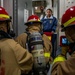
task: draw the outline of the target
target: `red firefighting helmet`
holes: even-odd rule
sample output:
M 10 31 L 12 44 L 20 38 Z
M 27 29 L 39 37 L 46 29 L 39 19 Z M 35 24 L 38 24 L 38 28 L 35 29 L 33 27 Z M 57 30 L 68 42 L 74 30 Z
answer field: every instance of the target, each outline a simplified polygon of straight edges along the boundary
M 63 28 L 68 27 L 74 25 L 75 25 L 75 6 L 74 6 L 70 7 L 70 8 L 66 10 L 62 17 L 61 24 L 63 25 L 61 25 Z
M 5 20 L 10 21 L 10 17 L 6 11 L 3 7 L 0 7 L 0 21 L 7 21 Z
M 26 23 L 24 24 L 26 25 L 30 25 L 35 22 L 35 23 L 39 23 L 42 24 L 42 23 L 37 15 L 33 15 L 29 16 L 29 17 Z

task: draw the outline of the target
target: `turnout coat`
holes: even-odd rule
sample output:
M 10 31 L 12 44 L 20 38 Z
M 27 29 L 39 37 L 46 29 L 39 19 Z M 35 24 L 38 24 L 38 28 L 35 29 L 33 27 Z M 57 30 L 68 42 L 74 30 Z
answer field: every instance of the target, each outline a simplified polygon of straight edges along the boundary
M 66 60 L 62 62 L 57 62 L 54 64 L 53 64 L 52 68 L 51 75 L 75 75 L 75 51 L 74 51 L 71 56 L 72 57 L 70 57 Z
M 33 60 L 32 56 L 27 50 L 22 47 L 16 42 L 12 39 L 8 38 L 2 38 L 4 39 L 0 39 L 0 75 L 21 75 L 22 72 L 25 73 L 29 72 L 32 68 Z

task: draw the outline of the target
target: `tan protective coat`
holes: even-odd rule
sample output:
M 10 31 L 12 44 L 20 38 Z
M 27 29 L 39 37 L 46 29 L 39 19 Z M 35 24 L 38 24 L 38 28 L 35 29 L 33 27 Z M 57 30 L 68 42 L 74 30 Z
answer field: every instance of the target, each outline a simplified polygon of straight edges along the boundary
M 53 66 L 52 68 L 51 75 L 75 75 L 75 51 L 68 60 L 67 58 L 67 60 L 60 63 L 61 62 L 56 62 Z
M 21 72 L 26 73 L 30 71 L 28 70 L 31 70 L 33 62 L 33 60 L 32 56 L 27 50 L 22 47 L 16 42 L 12 39 L 4 39 L 0 40 L 0 75 L 21 75 Z

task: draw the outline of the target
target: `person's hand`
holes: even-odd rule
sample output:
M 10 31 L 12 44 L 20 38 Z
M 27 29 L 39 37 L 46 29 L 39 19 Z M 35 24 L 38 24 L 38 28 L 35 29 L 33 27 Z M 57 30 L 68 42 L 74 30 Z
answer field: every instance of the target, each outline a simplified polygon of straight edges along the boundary
M 62 53 L 60 53 L 64 56 L 66 56 L 67 51 L 68 53 L 69 47 L 68 46 L 64 46 L 60 49 L 62 49 Z

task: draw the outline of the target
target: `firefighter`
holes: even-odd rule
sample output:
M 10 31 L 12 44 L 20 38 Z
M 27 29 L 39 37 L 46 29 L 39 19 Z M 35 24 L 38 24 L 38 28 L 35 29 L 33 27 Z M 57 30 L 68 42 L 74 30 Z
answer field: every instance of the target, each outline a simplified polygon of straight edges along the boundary
M 42 23 L 37 15 L 32 15 L 30 16 L 29 17 L 26 23 L 24 24 L 27 26 L 26 31 L 27 32 L 23 33 L 16 38 L 15 40 L 19 43 L 20 43 L 21 46 L 25 48 L 26 48 L 26 44 L 28 36 L 28 33 L 32 34 L 31 33 L 39 32 L 42 36 L 43 41 L 44 45 L 43 51 L 44 49 L 44 55 L 46 59 L 46 63 L 49 63 L 50 58 L 51 59 L 50 55 L 52 51 L 52 47 L 51 43 L 46 35 L 42 33 Z
M 16 42 L 15 43 L 15 39 L 14 41 L 10 35 L 10 31 L 11 23 L 10 24 L 11 20 L 10 17 L 7 12 L 3 7 L 0 7 L 0 75 L 21 75 L 22 72 L 26 74 L 32 69 L 33 59 L 32 54 L 30 54 L 27 50 L 22 47 Z
M 66 48 L 64 49 L 64 46 L 62 50 L 66 50 L 65 51 L 65 52 L 61 51 L 61 52 L 54 60 L 52 68 L 51 75 L 75 75 L 75 64 L 74 66 L 75 62 L 75 6 L 73 6 L 71 7 L 65 11 L 65 12 L 62 17 L 61 24 L 62 22 L 62 28 L 64 31 L 66 36 L 70 43 L 70 46 L 69 44 L 71 57 L 67 59 L 66 58 L 66 51 L 67 53 L 69 50 L 69 48 L 67 50 Z

